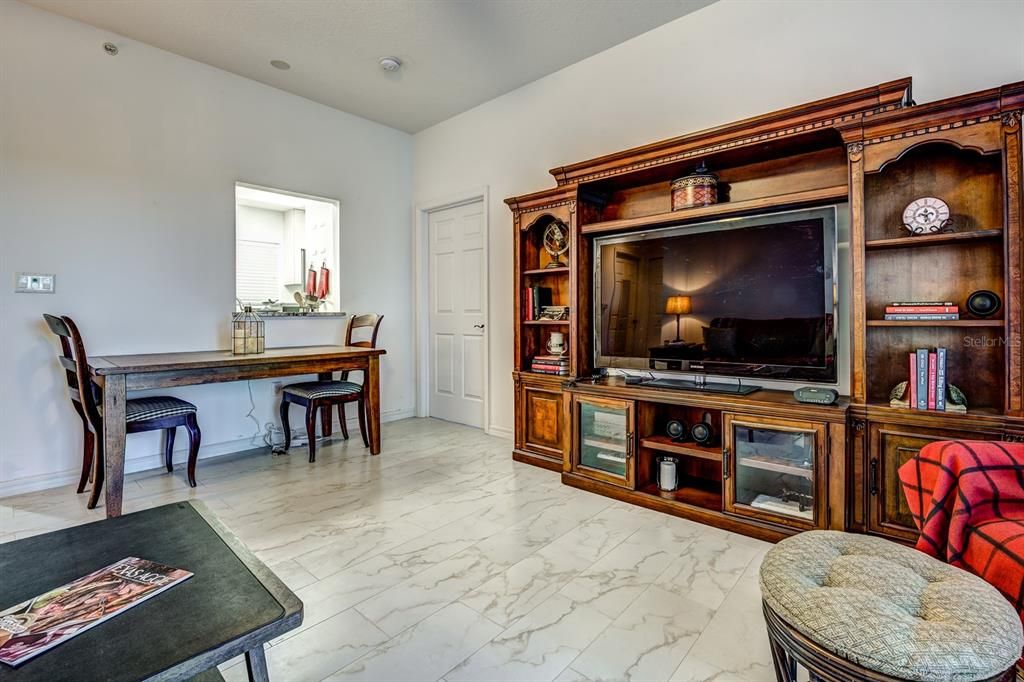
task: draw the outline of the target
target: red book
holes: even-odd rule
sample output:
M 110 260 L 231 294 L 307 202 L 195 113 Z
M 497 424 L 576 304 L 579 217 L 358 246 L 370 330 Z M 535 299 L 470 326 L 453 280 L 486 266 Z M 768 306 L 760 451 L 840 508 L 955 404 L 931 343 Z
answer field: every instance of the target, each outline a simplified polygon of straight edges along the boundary
M 916 389 L 917 383 L 917 357 L 915 352 L 911 352 L 909 355 L 909 379 L 908 383 L 909 389 L 909 404 L 912 409 L 916 409 L 917 401 L 917 393 Z
M 936 410 L 937 362 L 937 356 L 935 352 L 929 352 L 928 357 L 928 392 L 927 405 L 929 410 Z
M 909 306 L 890 305 L 886 307 L 885 312 L 892 314 L 928 314 L 959 313 L 958 306 L 954 305 L 947 306 L 945 305 L 931 305 Z

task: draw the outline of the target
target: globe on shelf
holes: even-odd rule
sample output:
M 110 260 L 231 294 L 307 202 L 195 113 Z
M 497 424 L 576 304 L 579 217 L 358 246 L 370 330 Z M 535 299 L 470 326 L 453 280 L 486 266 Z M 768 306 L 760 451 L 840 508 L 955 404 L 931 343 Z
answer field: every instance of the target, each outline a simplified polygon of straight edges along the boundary
M 543 247 L 553 259 L 545 268 L 557 268 L 566 267 L 567 263 L 561 262 L 558 257 L 565 253 L 569 247 L 569 236 L 568 227 L 560 221 L 555 220 L 546 229 L 543 236 Z

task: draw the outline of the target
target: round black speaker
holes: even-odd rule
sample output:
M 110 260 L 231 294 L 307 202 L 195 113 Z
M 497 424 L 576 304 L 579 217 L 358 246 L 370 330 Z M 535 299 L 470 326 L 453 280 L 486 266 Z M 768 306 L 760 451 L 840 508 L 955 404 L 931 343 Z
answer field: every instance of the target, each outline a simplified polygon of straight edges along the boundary
M 705 412 L 700 422 L 693 424 L 690 431 L 691 437 L 695 443 L 705 446 L 713 445 L 716 437 L 712 422 L 710 412 Z
M 685 439 L 688 431 L 684 423 L 678 420 L 670 420 L 666 425 L 666 434 L 674 441 L 681 441 Z
M 983 318 L 990 317 L 998 313 L 1001 308 L 1001 299 L 996 293 L 986 290 L 981 290 L 971 293 L 967 300 L 966 305 L 969 312 L 974 316 Z

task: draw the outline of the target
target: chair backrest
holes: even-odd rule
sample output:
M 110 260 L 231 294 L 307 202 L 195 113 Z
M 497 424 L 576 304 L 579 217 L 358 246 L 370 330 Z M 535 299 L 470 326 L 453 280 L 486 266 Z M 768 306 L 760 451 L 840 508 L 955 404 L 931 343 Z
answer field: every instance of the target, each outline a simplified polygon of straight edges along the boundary
M 98 432 L 101 428 L 101 418 L 97 407 L 94 386 L 88 369 L 87 356 L 82 338 L 77 326 L 70 317 L 44 314 L 44 319 L 52 332 L 59 337 L 62 353 L 57 358 L 65 371 L 71 399 L 76 409 L 83 418 L 88 420 Z
M 372 348 L 376 348 L 377 339 L 380 325 L 383 319 L 383 315 L 372 313 L 354 315 L 349 319 L 345 336 L 345 345 L 352 346 Z M 365 332 L 361 335 L 369 334 L 369 339 L 353 341 L 353 331 L 369 329 L 369 332 Z

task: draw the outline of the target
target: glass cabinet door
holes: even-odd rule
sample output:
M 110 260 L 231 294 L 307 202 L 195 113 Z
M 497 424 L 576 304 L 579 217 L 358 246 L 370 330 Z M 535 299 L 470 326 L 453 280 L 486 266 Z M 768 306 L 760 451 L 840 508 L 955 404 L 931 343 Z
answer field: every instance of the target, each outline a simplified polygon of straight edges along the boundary
M 574 467 L 576 472 L 609 482 L 631 487 L 633 479 L 633 402 L 627 401 L 574 397 L 576 421 L 576 447 Z
M 724 477 L 731 479 L 726 485 L 727 507 L 730 511 L 758 517 L 765 516 L 792 526 L 813 527 L 818 520 L 819 498 L 820 453 L 824 443 L 824 425 L 811 422 L 796 422 L 774 419 L 757 419 L 726 415 L 726 445 Z

